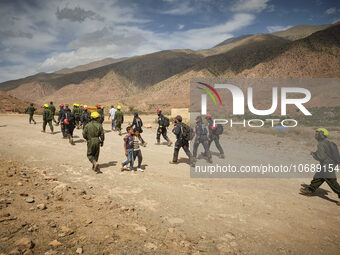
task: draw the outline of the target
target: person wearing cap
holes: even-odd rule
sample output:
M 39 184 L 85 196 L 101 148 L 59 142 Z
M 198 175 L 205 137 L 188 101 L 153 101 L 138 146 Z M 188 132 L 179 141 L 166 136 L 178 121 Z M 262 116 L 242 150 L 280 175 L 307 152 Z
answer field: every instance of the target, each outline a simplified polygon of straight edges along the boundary
M 101 173 L 98 161 L 100 151 L 100 147 L 102 147 L 104 143 L 105 136 L 104 134 L 104 130 L 101 124 L 99 123 L 100 119 L 100 114 L 97 112 L 92 112 L 91 115 L 91 121 L 84 127 L 83 132 L 83 137 L 87 142 L 87 156 L 89 160 L 92 164 L 92 170 L 93 170 L 97 173 Z
M 49 109 L 50 109 L 53 115 L 53 117 L 52 121 L 56 124 L 58 124 L 57 121 L 56 122 L 54 115 L 55 117 L 56 108 L 53 103 L 52 100 L 49 105 Z
M 215 125 L 211 115 L 207 113 L 206 117 L 207 123 L 208 121 L 209 138 L 209 142 L 208 146 L 210 151 L 210 146 L 213 140 L 220 154 L 220 158 L 225 158 L 223 149 L 219 141 L 220 134 L 218 133 L 218 129 L 221 128 L 223 133 L 223 129 L 221 126 Z
M 212 157 L 209 149 L 209 145 L 208 132 L 206 127 L 202 120 L 202 118 L 201 116 L 197 116 L 196 118 L 196 122 L 195 133 L 196 135 L 193 147 L 193 157 L 195 162 L 197 155 L 197 151 L 200 144 L 202 144 L 205 152 L 204 153 L 204 154 L 207 158 L 208 163 L 212 163 Z
M 167 124 L 165 120 L 169 121 L 168 120 L 162 113 L 162 111 L 161 109 L 157 109 L 158 123 L 157 133 L 156 138 L 156 145 L 160 145 L 160 136 L 162 135 L 165 140 L 167 141 L 169 147 L 170 146 L 172 145 L 172 143 L 168 137 L 167 134 L 167 128 L 169 124 L 168 122 Z
M 122 135 L 121 130 L 121 125 L 123 124 L 124 120 L 124 115 L 122 111 L 121 110 L 121 106 L 118 105 L 117 107 L 117 111 L 115 113 L 114 120 L 116 124 L 116 130 L 120 131 L 119 132 L 119 135 Z
M 111 120 L 112 124 L 112 130 L 113 132 L 116 128 L 116 125 L 114 120 L 115 114 L 117 110 L 117 108 L 116 110 L 112 104 L 111 107 L 111 108 L 109 112 L 109 118 L 107 119 Z
M 35 125 L 36 123 L 36 122 L 33 117 L 34 113 L 36 110 L 36 109 L 33 104 L 32 102 L 29 107 L 28 105 L 28 107 L 25 110 L 25 114 L 28 113 L 29 115 L 29 124 L 31 124 L 32 120 Z
M 44 107 L 43 114 L 43 128 L 42 132 L 45 133 L 46 131 L 46 126 L 48 122 L 51 132 L 51 134 L 54 134 L 54 131 L 52 123 L 53 116 L 52 112 L 49 108 L 49 106 L 50 105 L 46 104 L 42 107 Z
M 336 175 L 334 170 L 337 164 L 332 157 L 332 149 L 330 143 L 328 139 L 329 133 L 325 128 L 318 128 L 315 132 L 314 136 L 318 143 L 317 147 L 317 151 L 311 153 L 312 157 L 320 163 L 322 171 L 317 172 L 314 176 L 312 181 L 311 181 L 310 185 L 301 185 L 303 186 L 300 190 L 301 194 L 306 195 L 312 195 L 325 181 L 329 186 L 338 196 L 340 199 L 340 186 L 336 179 Z M 340 205 L 340 202 L 337 202 L 337 205 Z
M 100 123 L 102 124 L 104 121 L 104 113 L 103 106 L 102 108 L 100 104 L 97 104 L 96 107 L 97 107 L 97 111 L 99 114 L 100 115 L 99 122 Z
M 176 164 L 178 161 L 178 157 L 179 151 L 182 147 L 184 151 L 189 158 L 191 165 L 194 166 L 194 162 L 193 157 L 189 149 L 189 140 L 187 139 L 183 136 L 184 130 L 184 125 L 182 122 L 182 117 L 179 115 L 177 115 L 174 120 L 175 124 L 174 128 L 172 131 L 176 137 L 176 140 L 174 148 L 173 160 L 168 163 L 172 164 Z

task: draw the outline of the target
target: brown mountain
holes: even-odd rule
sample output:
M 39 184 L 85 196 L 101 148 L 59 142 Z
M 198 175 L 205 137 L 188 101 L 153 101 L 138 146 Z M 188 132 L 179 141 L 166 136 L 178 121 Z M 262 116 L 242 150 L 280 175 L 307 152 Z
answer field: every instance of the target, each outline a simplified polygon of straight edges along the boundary
M 29 104 L 28 102 L 25 102 L 21 100 L 11 96 L 1 91 L 0 92 L 0 112 L 10 111 L 13 112 L 22 112 L 26 109 Z
M 286 30 L 273 33 L 272 34 L 276 36 L 284 38 L 292 41 L 304 38 L 312 34 L 321 30 L 323 30 L 331 26 L 333 26 L 329 24 L 324 25 L 317 26 L 309 25 L 300 25 L 292 27 Z

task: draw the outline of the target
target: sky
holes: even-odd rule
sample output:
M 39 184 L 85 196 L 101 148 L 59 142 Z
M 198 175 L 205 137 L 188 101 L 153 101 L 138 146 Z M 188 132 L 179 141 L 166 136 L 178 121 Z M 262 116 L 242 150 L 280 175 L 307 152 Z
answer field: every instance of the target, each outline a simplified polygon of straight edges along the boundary
M 24 77 L 41 72 L 53 72 L 66 67 L 71 67 L 110 57 L 115 58 L 127 57 L 146 54 L 162 50 L 175 49 L 190 49 L 194 50 L 210 48 L 227 39 L 245 34 L 264 33 L 270 33 L 287 29 L 292 26 L 303 24 L 314 25 L 329 24 L 340 21 L 340 1 L 336 0 L 186 0 L 51 0 L 0 0 L 0 82 Z

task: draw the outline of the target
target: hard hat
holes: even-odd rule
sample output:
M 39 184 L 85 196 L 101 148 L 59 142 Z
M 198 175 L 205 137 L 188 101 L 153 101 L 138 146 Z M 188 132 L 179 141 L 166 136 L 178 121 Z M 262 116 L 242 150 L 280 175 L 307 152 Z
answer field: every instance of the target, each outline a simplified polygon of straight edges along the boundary
M 82 110 L 87 111 L 87 108 L 85 107 L 82 108 L 84 109 Z
M 74 106 L 79 107 L 79 104 L 74 103 Z
M 157 114 L 159 114 L 163 111 L 161 109 L 157 109 Z
M 63 107 L 65 105 L 61 104 L 60 103 L 59 107 Z
M 91 114 L 91 118 L 95 119 L 100 117 L 100 114 L 97 112 L 92 112 Z
M 100 107 L 100 104 L 97 104 L 96 106 L 97 108 Z
M 44 108 L 48 108 L 50 106 L 48 104 L 44 104 Z
M 211 119 L 212 117 L 212 115 L 208 114 L 206 115 L 206 119 Z
M 322 133 L 323 133 L 324 136 L 328 137 L 329 133 L 327 129 L 323 128 L 319 128 L 315 131 Z
M 64 119 L 63 123 L 67 125 L 69 124 L 69 123 L 68 119 Z
M 117 109 L 120 110 L 121 108 L 121 106 L 117 106 Z
M 84 108 L 87 108 L 87 105 L 83 105 Z

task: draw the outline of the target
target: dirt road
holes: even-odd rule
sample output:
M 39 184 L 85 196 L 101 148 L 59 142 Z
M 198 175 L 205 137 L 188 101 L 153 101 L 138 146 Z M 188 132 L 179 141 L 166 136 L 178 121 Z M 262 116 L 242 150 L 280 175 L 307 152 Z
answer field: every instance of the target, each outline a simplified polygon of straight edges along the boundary
M 61 181 L 79 188 L 91 188 L 92 192 L 98 196 L 108 197 L 116 203 L 126 206 L 133 206 L 141 218 L 153 223 L 156 230 L 174 232 L 195 246 L 194 251 L 212 254 L 340 254 L 340 208 L 335 203 L 337 197 L 325 184 L 316 196 L 306 197 L 298 194 L 300 183 L 309 180 L 292 179 L 191 179 L 185 154 L 181 151 L 180 155 L 182 164 L 168 165 L 174 148 L 155 144 L 155 130 L 154 117 L 144 117 L 144 122 L 154 126 L 150 129 L 144 128 L 143 138 L 148 142 L 147 148 L 142 148 L 144 173 L 120 172 L 119 166 L 124 159 L 122 138 L 116 132 L 109 132 L 111 124 L 105 124 L 106 139 L 101 151 L 99 162 L 103 173 L 98 175 L 90 170 L 90 164 L 86 157 L 86 143 L 81 138 L 81 130 L 75 130 L 76 146 L 71 146 L 67 141 L 62 139 L 60 133 L 53 135 L 41 133 L 41 119 L 37 117 L 38 125 L 28 125 L 28 116 L 16 115 L 0 115 L 0 152 L 2 157 L 22 162 L 30 166 L 45 170 L 47 174 L 55 176 Z M 265 142 L 256 145 L 239 138 L 231 138 L 225 152 L 231 162 L 243 158 L 249 163 L 257 163 L 261 155 L 269 156 L 274 161 L 310 161 L 309 151 L 304 151 L 305 148 L 297 149 L 299 143 L 291 140 L 284 145 L 269 146 Z

